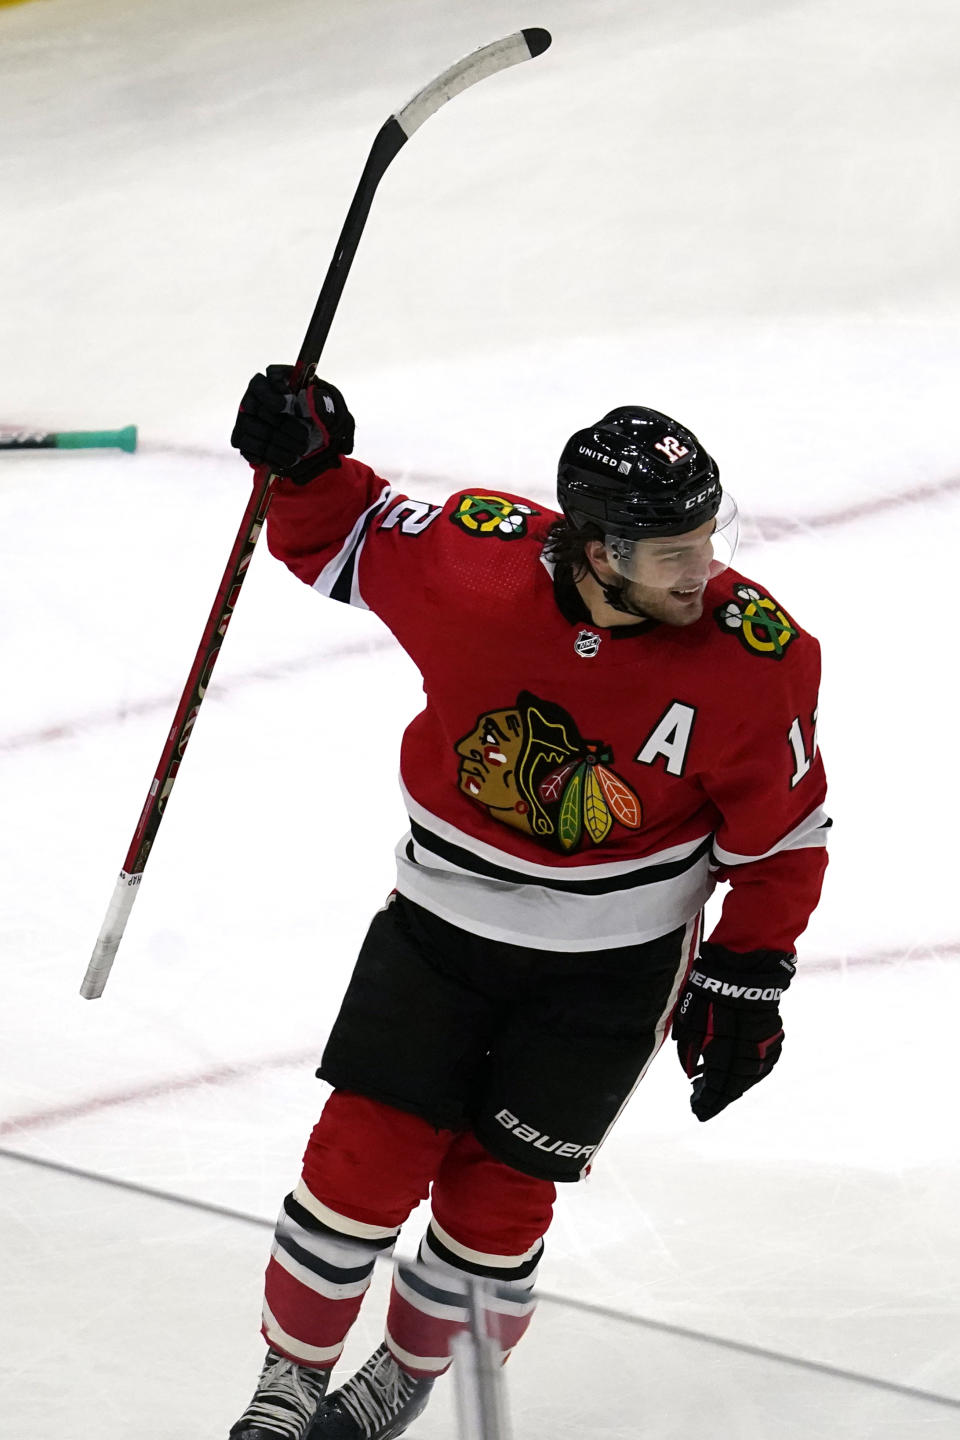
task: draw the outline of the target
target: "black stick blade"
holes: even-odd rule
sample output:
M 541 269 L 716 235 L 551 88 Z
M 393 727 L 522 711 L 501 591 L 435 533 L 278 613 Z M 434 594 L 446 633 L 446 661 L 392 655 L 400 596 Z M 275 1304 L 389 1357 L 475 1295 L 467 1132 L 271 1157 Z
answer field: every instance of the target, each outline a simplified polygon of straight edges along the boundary
M 544 52 L 552 43 L 552 36 L 548 30 L 537 27 L 528 27 L 521 30 L 527 44 L 531 57 L 535 58 Z

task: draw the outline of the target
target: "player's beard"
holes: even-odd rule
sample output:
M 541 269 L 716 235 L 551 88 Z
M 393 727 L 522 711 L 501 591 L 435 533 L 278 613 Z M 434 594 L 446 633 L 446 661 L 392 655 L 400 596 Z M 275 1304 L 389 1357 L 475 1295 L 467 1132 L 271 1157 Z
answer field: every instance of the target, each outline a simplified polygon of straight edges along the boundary
M 704 583 L 686 597 L 672 591 L 658 589 L 625 579 L 620 586 L 604 586 L 606 602 L 622 612 L 680 627 L 690 626 L 701 618 L 703 610 Z

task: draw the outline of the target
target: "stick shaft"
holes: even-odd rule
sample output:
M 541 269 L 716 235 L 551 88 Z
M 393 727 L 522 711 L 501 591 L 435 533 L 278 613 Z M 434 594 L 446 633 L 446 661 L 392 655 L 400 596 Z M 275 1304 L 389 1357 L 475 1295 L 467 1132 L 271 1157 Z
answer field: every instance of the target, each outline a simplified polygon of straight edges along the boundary
M 258 539 L 267 513 L 273 477 L 267 467 L 259 467 L 254 473 L 254 485 L 177 708 L 155 777 L 152 782 L 123 864 L 123 871 L 137 879 L 142 875 L 203 700 Z
M 256 545 L 268 512 L 275 477 L 266 466 L 255 470 L 252 491 L 183 692 L 79 993 L 85 998 L 98 998 L 103 992 L 150 853 Z M 382 126 L 374 140 L 347 215 L 298 356 L 292 384 L 296 387 L 311 378 L 325 343 L 380 179 L 411 133 L 450 98 L 486 76 L 542 52 L 551 41 L 546 31 L 529 29 L 482 48 L 442 73 Z
M 122 867 L 121 872 L 79 991 L 83 999 L 99 998 L 106 984 L 151 850 L 205 694 L 267 512 L 274 477 L 266 466 L 254 470 L 254 485 L 196 653 L 165 744 Z

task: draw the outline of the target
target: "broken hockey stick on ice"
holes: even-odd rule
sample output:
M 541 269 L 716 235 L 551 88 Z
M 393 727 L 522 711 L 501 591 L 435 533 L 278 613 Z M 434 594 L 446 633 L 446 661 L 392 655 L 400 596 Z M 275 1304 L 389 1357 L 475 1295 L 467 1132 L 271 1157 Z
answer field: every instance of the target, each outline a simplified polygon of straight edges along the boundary
M 270 503 L 274 476 L 265 465 L 255 470 L 253 488 L 158 765 L 120 873 L 79 993 L 85 998 L 98 998 L 104 989 L 169 798 Z M 476 51 L 442 73 L 385 122 L 374 141 L 351 204 L 299 354 L 293 384 L 304 384 L 312 377 L 331 326 L 379 181 L 401 148 L 426 119 L 450 99 L 485 77 L 544 52 L 552 41 L 546 29 L 527 28 Z
M 134 452 L 137 444 L 137 426 L 129 425 L 120 429 L 89 431 L 66 431 L 46 432 L 23 429 L 0 428 L 0 451 L 47 449 L 60 449 L 117 448 L 127 452 Z

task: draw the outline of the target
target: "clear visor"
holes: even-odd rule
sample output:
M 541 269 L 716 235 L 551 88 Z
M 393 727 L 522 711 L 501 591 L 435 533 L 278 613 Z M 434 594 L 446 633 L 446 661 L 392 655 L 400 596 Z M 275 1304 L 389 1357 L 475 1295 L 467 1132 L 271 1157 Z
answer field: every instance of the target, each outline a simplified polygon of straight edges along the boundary
M 626 580 L 656 589 L 690 591 L 703 586 L 731 565 L 739 537 L 738 507 L 732 497 L 725 493 L 716 516 L 693 530 L 673 536 L 636 540 L 605 536 L 606 556 L 614 570 Z

